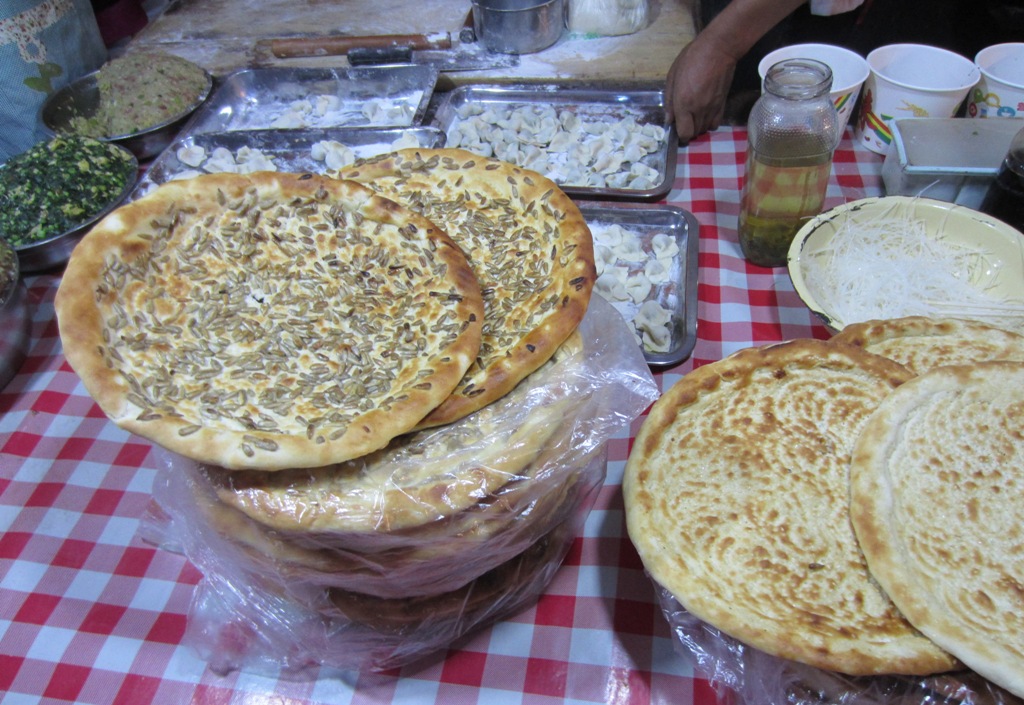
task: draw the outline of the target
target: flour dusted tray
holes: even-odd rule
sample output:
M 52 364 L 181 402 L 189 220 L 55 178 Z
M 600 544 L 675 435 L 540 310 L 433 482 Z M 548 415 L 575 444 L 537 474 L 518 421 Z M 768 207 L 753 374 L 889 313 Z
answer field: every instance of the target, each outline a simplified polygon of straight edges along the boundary
M 438 71 L 431 67 L 410 65 L 406 66 L 331 68 L 256 68 L 239 70 L 227 76 L 185 126 L 182 134 L 261 129 L 301 129 L 343 127 L 398 127 L 420 124 L 437 83 Z
M 663 350 L 653 350 L 641 341 L 645 359 L 652 368 L 663 369 L 672 367 L 686 360 L 692 352 L 696 342 L 697 326 L 697 289 L 699 224 L 693 214 L 681 208 L 659 204 L 633 204 L 613 202 L 582 202 L 580 209 L 593 234 L 598 272 L 597 293 L 610 301 L 637 333 L 638 314 L 645 306 L 651 309 L 656 305 L 663 313 L 667 344 Z M 655 275 L 652 261 L 665 270 Z
M 546 84 L 517 87 L 489 86 L 462 86 L 440 97 L 429 122 L 446 132 L 448 147 L 459 147 L 489 156 L 493 156 L 546 175 L 573 197 L 589 199 L 651 201 L 664 197 L 671 189 L 676 167 L 677 139 L 673 127 L 667 123 L 663 90 L 606 90 L 574 88 Z
M 445 136 L 439 129 L 426 126 L 400 128 L 349 128 L 302 130 L 250 130 L 194 134 L 181 137 L 169 146 L 149 167 L 132 194 L 136 198 L 147 193 L 155 186 L 170 180 L 215 171 L 249 171 L 268 168 L 276 171 L 326 173 L 358 158 L 367 158 L 405 147 L 441 147 Z

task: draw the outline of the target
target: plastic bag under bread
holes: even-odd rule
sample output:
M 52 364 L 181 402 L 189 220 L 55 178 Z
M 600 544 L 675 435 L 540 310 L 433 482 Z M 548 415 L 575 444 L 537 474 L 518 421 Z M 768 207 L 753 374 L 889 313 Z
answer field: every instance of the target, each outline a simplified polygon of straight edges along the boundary
M 694 671 L 710 681 L 713 687 L 726 698 L 724 691 L 732 691 L 737 702 L 762 703 L 766 705 L 819 705 L 824 702 L 848 705 L 1019 705 L 1020 699 L 968 670 L 927 676 L 876 676 L 854 677 L 817 668 L 764 653 L 729 636 L 686 611 L 668 590 L 655 585 L 661 608 L 675 637 L 674 645 L 686 658 L 694 663 Z

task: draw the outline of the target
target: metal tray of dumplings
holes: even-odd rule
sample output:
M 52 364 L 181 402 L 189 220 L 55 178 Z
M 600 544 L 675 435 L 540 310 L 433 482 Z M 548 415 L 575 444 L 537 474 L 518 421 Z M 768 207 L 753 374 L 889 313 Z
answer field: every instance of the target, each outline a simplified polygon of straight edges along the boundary
M 325 161 L 314 158 L 313 147 L 320 142 L 335 142 L 349 149 L 353 158 L 367 158 L 405 147 L 435 148 L 443 146 L 445 136 L 439 129 L 427 126 L 400 128 L 347 128 L 312 130 L 255 130 L 193 134 L 178 138 L 151 164 L 131 194 L 132 199 L 141 197 L 160 184 L 176 178 L 187 178 L 201 173 L 254 170 L 247 167 L 242 156 L 255 150 L 259 153 L 256 157 L 268 159 L 273 170 L 296 173 L 326 173 L 332 169 Z M 198 149 L 209 157 L 198 163 L 187 155 L 189 150 L 195 158 Z M 225 159 L 233 160 L 237 169 L 225 168 Z
M 184 127 L 181 134 L 261 129 L 315 129 L 335 127 L 399 127 L 421 124 L 439 75 L 436 67 L 404 65 L 385 67 L 310 68 L 255 68 L 238 70 L 224 78 Z
M 651 201 L 662 199 L 672 189 L 679 147 L 674 127 L 667 122 L 663 90 L 623 90 L 574 88 L 545 84 L 524 86 L 462 86 L 439 97 L 427 121 L 443 130 L 448 138 L 446 146 L 463 148 L 489 156 L 494 156 L 544 174 L 560 185 L 571 196 L 582 199 Z M 600 134 L 579 135 L 566 126 L 566 120 L 561 120 L 554 133 L 568 133 L 570 138 L 551 141 L 543 127 L 539 130 L 519 124 L 492 122 L 521 108 L 542 112 L 549 106 L 557 116 L 576 117 L 594 131 L 604 129 L 610 138 L 602 143 Z M 634 120 L 641 128 L 662 133 L 654 150 L 636 159 L 637 153 L 625 154 L 632 138 L 610 132 L 624 120 Z M 639 162 L 652 177 L 649 183 L 620 184 L 611 182 L 598 166 L 598 160 L 604 159 L 603 169 L 612 169 L 616 155 L 621 155 L 624 163 L 632 165 Z M 475 126 L 480 116 L 486 116 L 485 123 L 492 126 L 485 136 Z M 473 123 L 480 140 L 466 134 L 462 123 Z M 605 177 L 605 183 L 582 183 L 578 177 L 595 178 L 599 174 Z M 533 148 L 551 155 L 539 163 Z M 510 155 L 504 145 L 517 144 Z M 608 174 L 621 175 L 621 165 Z M 538 163 L 552 168 L 537 168 Z
M 652 243 L 656 235 L 664 234 L 673 240 L 678 248 L 678 253 L 673 259 L 667 282 L 654 286 L 644 299 L 655 301 L 672 314 L 669 321 L 670 343 L 666 352 L 654 352 L 643 347 L 645 359 L 653 369 L 667 369 L 684 362 L 692 353 L 697 339 L 697 297 L 699 224 L 693 214 L 681 208 L 660 204 L 628 204 L 616 202 L 586 202 L 578 204 L 582 214 L 594 234 L 595 255 L 598 265 L 598 285 L 594 294 L 604 295 L 633 327 L 633 307 L 638 308 L 642 302 L 632 301 L 631 305 L 613 300 L 600 292 L 603 277 L 608 276 L 608 267 L 623 265 L 628 268 L 628 278 L 645 277 L 646 260 L 621 263 L 602 256 L 602 233 L 605 228 L 616 225 L 636 235 L 644 254 L 652 256 Z

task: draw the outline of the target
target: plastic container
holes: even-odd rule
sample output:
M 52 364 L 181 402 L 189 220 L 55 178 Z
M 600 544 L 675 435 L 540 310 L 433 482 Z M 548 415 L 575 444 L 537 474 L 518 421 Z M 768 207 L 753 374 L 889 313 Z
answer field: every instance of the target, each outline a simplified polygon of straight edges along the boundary
M 788 59 L 773 65 L 766 74 L 763 93 L 751 110 L 748 125 L 748 142 L 745 180 L 742 193 L 738 232 L 740 246 L 747 260 L 761 266 L 785 265 L 790 242 L 806 220 L 822 211 L 834 151 L 840 136 L 840 121 L 830 95 L 833 74 L 827 64 L 811 59 Z
M 886 195 L 921 196 L 954 203 L 977 209 L 996 175 L 1014 136 L 1024 125 L 1024 119 L 990 120 L 970 120 L 959 118 L 899 118 L 892 122 L 893 142 L 885 157 L 882 168 L 882 174 Z
M 1007 153 L 994 180 L 988 189 L 980 207 L 981 211 L 999 219 L 1024 233 L 1024 129 L 1020 129 L 1013 138 Z
M 634 33 L 649 25 L 651 9 L 648 0 L 569 0 L 567 8 L 567 27 L 570 32 L 602 36 L 616 36 Z

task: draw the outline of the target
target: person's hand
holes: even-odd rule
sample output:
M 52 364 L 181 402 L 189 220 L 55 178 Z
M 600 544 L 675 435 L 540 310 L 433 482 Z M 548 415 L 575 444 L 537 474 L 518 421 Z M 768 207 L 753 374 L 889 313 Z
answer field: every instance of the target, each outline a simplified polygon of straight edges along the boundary
M 681 51 L 674 61 L 667 76 L 665 96 L 668 121 L 674 123 L 680 142 L 684 143 L 699 135 L 716 128 L 724 119 L 725 106 L 736 65 L 736 59 L 726 52 L 720 50 L 711 42 L 699 35 Z

